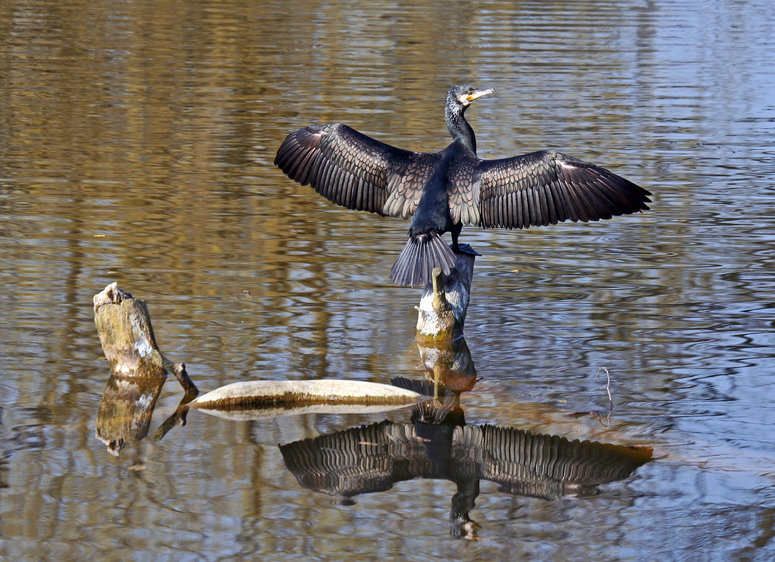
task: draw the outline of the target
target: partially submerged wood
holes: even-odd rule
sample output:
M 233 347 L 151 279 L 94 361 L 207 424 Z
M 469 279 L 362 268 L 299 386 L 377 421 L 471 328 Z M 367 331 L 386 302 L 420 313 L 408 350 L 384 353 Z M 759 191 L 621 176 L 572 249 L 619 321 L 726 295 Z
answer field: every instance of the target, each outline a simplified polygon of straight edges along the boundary
M 175 424 L 185 425 L 187 409 L 184 405 L 198 395 L 198 390 L 187 374 L 184 363 L 172 363 L 162 355 L 157 346 L 146 304 L 119 288 L 115 282 L 106 286 L 104 290 L 93 297 L 95 322 L 105 356 L 110 366 L 111 373 L 98 410 L 96 436 L 106 444 L 109 452 L 115 455 L 128 443 L 142 440 L 147 434 L 155 406 L 168 373 L 172 372 L 184 388 L 185 393 L 178 408 L 158 429 L 155 436 L 158 441 Z
M 425 287 L 424 293 L 418 307 L 418 317 L 416 337 L 417 341 L 422 344 L 444 343 L 453 341 L 463 336 L 463 328 L 470 298 L 470 291 L 476 252 L 467 245 L 461 245 L 462 253 L 457 254 L 457 260 L 454 268 L 450 274 L 445 276 L 438 267 L 433 270 L 432 283 Z
M 95 322 L 105 356 L 114 375 L 126 377 L 163 377 L 170 371 L 176 376 L 188 395 L 198 395 L 198 390 L 187 374 L 183 363 L 174 363 L 165 358 L 160 352 L 156 343 L 147 306 L 142 300 L 136 299 L 129 293 L 121 290 L 114 281 L 93 297 Z
M 265 417 L 269 415 L 282 415 L 282 409 L 293 410 L 293 413 L 300 413 L 297 409 L 321 406 L 330 407 L 347 407 L 349 411 L 363 411 L 364 406 L 371 411 L 385 410 L 411 405 L 423 397 L 418 393 L 389 385 L 359 381 L 325 379 L 321 380 L 289 381 L 246 381 L 229 384 L 202 395 L 190 403 L 191 407 L 207 410 L 229 411 L 254 410 L 256 417 Z
M 187 374 L 183 363 L 172 363 L 158 350 L 146 304 L 112 283 L 94 297 L 95 322 L 103 349 L 112 373 L 98 413 L 98 435 L 115 455 L 125 443 L 142 439 L 147 433 L 154 406 L 167 373 L 173 372 L 187 392 L 174 415 L 167 419 L 154 435 L 158 440 L 176 423 L 185 423 L 186 412 L 193 407 L 224 417 L 244 419 L 308 412 L 359 413 L 391 410 L 413 404 L 424 397 L 416 392 L 382 384 L 357 381 L 331 380 L 305 381 L 250 381 L 233 383 L 210 392 L 192 401 L 198 390 Z

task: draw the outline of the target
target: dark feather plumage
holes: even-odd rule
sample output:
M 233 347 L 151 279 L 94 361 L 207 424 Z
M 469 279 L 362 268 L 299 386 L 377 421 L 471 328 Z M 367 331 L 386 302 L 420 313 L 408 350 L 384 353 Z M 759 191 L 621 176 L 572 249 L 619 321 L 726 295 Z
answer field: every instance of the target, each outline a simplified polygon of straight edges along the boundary
M 414 279 L 431 279 L 433 269 L 438 266 L 446 276 L 450 274 L 456 262 L 456 256 L 452 250 L 436 232 L 410 236 L 390 271 L 390 277 L 398 286 L 410 286 L 415 284 Z
M 601 167 L 556 152 L 541 151 L 512 158 L 479 162 L 477 166 L 480 189 L 479 209 L 481 214 L 477 225 L 485 227 L 524 228 L 531 226 L 543 226 L 564 221 L 594 221 L 648 209 L 646 202 L 650 193 L 631 182 Z
M 455 262 L 453 251 L 458 252 L 458 236 L 463 224 L 485 227 L 520 228 L 553 224 L 563 221 L 594 221 L 648 209 L 650 192 L 604 168 L 552 151 L 541 151 L 510 158 L 486 161 L 477 158 L 474 133 L 462 114 L 472 101 L 491 92 L 457 85 L 448 92 L 445 108 L 447 123 L 454 142 L 438 153 L 419 153 L 399 149 L 373 139 L 341 123 L 308 126 L 291 133 L 280 146 L 275 162 L 290 178 L 304 185 L 308 184 L 329 200 L 347 208 L 402 218 L 412 217 L 408 241 L 391 271 L 391 278 L 399 285 L 424 285 L 430 282 L 432 269 L 437 265 L 448 274 Z M 448 230 L 452 233 L 452 251 L 439 236 Z

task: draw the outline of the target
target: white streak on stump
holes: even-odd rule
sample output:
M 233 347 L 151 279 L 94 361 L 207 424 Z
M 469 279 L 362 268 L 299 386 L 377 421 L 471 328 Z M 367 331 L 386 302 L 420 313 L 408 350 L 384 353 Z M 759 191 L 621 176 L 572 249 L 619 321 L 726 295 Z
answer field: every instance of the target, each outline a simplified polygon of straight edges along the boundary
M 417 339 L 420 343 L 448 343 L 462 337 L 465 319 L 469 302 L 475 257 L 476 253 L 466 245 L 460 245 L 465 253 L 458 253 L 455 266 L 449 276 L 444 276 L 438 268 L 434 270 L 432 283 L 426 286 L 418 308 Z

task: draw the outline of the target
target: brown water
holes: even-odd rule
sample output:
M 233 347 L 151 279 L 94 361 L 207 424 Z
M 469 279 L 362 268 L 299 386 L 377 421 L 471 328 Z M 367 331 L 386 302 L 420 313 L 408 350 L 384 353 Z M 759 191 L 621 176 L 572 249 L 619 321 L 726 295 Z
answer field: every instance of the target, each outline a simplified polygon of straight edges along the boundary
M 426 2 L 54 2 L 12 0 L 0 6 L 0 536 L 0 555 L 12 559 L 380 558 L 685 559 L 771 558 L 775 553 L 775 409 L 775 148 L 775 12 L 768 2 Z M 112 456 L 95 436 L 97 413 L 109 375 L 94 325 L 91 297 L 112 280 L 148 303 L 161 350 L 183 362 L 202 391 L 240 380 L 338 378 L 388 383 L 391 377 L 423 378 L 413 334 L 419 291 L 390 286 L 387 274 L 405 239 L 406 223 L 337 208 L 273 168 L 274 151 L 287 133 L 310 122 L 342 121 L 385 142 L 416 150 L 437 150 L 448 144 L 441 103 L 448 86 L 468 81 L 498 90 L 468 111 L 484 159 L 553 147 L 610 168 L 654 192 L 653 211 L 591 225 L 571 224 L 520 232 L 465 230 L 461 238 L 479 251 L 465 336 L 480 380 L 461 400 L 469 431 L 488 425 L 616 444 L 653 446 L 655 459 L 589 497 L 528 498 L 484 479 L 469 516 L 480 525 L 476 542 L 450 537 L 449 511 L 456 485 L 442 476 L 397 481 L 388 491 L 357 495 L 354 506 L 300 485 L 277 447 L 374 423 L 410 424 L 410 414 L 312 414 L 233 422 L 194 411 L 159 442 L 151 437 L 183 395 L 174 378 L 161 389 L 148 436 Z M 608 396 L 598 369 L 609 370 L 614 408 L 608 417 Z

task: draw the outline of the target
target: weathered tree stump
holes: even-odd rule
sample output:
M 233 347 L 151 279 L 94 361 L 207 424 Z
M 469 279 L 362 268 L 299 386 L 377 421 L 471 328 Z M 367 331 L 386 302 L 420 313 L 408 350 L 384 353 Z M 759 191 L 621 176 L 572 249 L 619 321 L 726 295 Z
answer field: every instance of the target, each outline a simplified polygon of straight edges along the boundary
M 172 371 L 188 395 L 198 395 L 198 390 L 187 374 L 183 363 L 174 363 L 165 358 L 158 349 L 155 339 L 148 310 L 145 303 L 119 288 L 115 282 L 106 286 L 104 290 L 93 297 L 95 322 L 105 356 L 114 375 L 130 377 L 161 377 Z
M 198 394 L 198 390 L 187 374 L 184 363 L 174 363 L 165 358 L 158 349 L 145 303 L 119 288 L 115 282 L 93 297 L 95 322 L 105 356 L 110 366 L 111 374 L 98 409 L 96 434 L 98 438 L 106 444 L 109 452 L 115 455 L 128 443 L 140 441 L 146 436 L 155 406 L 168 373 L 172 371 L 186 392 L 176 412 L 165 421 L 154 436 L 159 439 L 175 424 L 185 425 L 187 408 L 183 407 Z
M 418 343 L 426 345 L 451 342 L 462 337 L 465 319 L 469 302 L 475 256 L 479 255 L 467 245 L 461 245 L 462 253 L 458 253 L 455 266 L 450 274 L 445 276 L 439 268 L 434 269 L 432 283 L 425 287 L 418 309 L 418 318 L 416 336 Z

